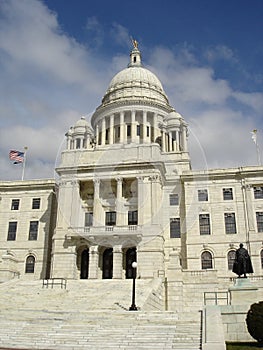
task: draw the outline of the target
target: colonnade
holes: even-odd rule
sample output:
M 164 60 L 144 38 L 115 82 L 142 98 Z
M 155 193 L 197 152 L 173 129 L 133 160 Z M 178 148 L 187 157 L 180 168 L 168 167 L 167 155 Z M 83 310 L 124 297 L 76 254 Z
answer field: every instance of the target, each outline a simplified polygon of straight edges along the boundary
M 83 278 L 95 279 L 106 278 L 119 279 L 123 279 L 123 273 L 126 273 L 127 265 L 127 259 L 132 258 L 133 261 L 136 261 L 136 248 L 134 247 L 130 250 L 134 250 L 133 255 L 126 255 L 129 250 L 125 249 L 120 245 L 113 246 L 113 248 L 108 248 L 104 249 L 98 245 L 96 245 L 86 248 L 89 252 L 88 257 L 89 261 L 88 262 L 88 270 L 85 278 L 85 273 Z M 111 267 L 112 267 L 112 271 L 106 272 L 106 276 L 102 276 L 105 274 L 105 269 L 104 265 L 105 263 Z M 110 254 L 109 258 L 103 256 L 106 250 L 110 250 Z M 80 262 L 79 267 L 82 273 L 83 272 L 82 267 Z M 81 260 L 81 253 L 79 253 L 78 259 Z M 124 262 L 126 266 L 123 265 Z
M 97 119 L 93 136 L 89 127 L 72 127 L 67 134 L 67 149 L 95 149 L 97 147 L 116 144 L 142 144 L 159 143 L 163 152 L 187 152 L 187 126 L 180 120 L 175 118 L 173 126 L 166 125 L 165 121 L 165 117 L 160 115 L 156 112 L 151 112 L 144 110 L 122 110 L 122 111 L 101 117 Z

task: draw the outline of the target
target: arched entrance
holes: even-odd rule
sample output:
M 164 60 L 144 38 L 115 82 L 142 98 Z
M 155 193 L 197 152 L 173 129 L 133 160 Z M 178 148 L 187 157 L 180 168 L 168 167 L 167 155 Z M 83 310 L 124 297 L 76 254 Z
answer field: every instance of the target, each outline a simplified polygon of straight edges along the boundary
M 133 278 L 133 270 L 132 263 L 138 260 L 137 259 L 136 249 L 134 246 L 133 248 L 129 248 L 126 253 L 126 279 L 130 279 Z
M 112 279 L 113 271 L 113 249 L 111 248 L 109 248 L 105 250 L 103 254 L 103 279 Z
M 83 279 L 88 279 L 89 263 L 89 251 L 88 249 L 84 249 L 81 254 L 81 271 L 80 278 Z

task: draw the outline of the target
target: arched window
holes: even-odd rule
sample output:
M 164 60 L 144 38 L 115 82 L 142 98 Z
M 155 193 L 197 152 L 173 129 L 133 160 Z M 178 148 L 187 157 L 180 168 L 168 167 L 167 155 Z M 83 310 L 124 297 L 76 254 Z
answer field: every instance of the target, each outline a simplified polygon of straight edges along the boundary
M 208 251 L 204 251 L 201 256 L 201 261 L 202 269 L 212 269 L 213 267 L 212 258 L 212 254 Z
M 231 270 L 232 271 L 233 266 L 235 259 L 235 250 L 232 250 L 228 252 L 228 257 L 227 255 L 228 263 L 228 270 Z
M 261 267 L 263 270 L 263 250 L 261 250 L 261 255 L 260 253 L 261 257 Z
M 26 260 L 25 273 L 34 273 L 35 263 L 35 257 L 33 255 L 29 255 Z

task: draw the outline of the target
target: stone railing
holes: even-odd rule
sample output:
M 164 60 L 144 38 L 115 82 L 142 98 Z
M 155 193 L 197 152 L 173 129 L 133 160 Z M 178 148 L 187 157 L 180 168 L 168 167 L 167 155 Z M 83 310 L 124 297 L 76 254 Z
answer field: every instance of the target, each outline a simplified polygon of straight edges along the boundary
M 84 237 L 87 236 L 98 236 L 110 234 L 113 235 L 140 235 L 142 234 L 142 230 L 141 226 L 137 225 L 126 225 L 124 226 L 101 226 L 95 227 L 91 226 L 81 227 L 71 227 L 69 228 L 69 232 L 66 236 L 68 237 L 66 238 L 72 238 L 80 236 Z

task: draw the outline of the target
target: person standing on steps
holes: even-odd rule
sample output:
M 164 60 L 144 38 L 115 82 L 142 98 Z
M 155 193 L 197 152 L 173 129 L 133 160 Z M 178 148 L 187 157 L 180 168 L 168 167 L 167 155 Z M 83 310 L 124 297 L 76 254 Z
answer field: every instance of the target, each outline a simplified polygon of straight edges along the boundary
M 240 279 L 241 275 L 244 275 L 243 278 L 247 278 L 247 273 L 253 273 L 253 269 L 250 257 L 248 252 L 247 249 L 244 248 L 242 243 L 240 243 L 239 248 L 236 250 L 235 259 L 233 266 L 232 272 L 236 273 Z

